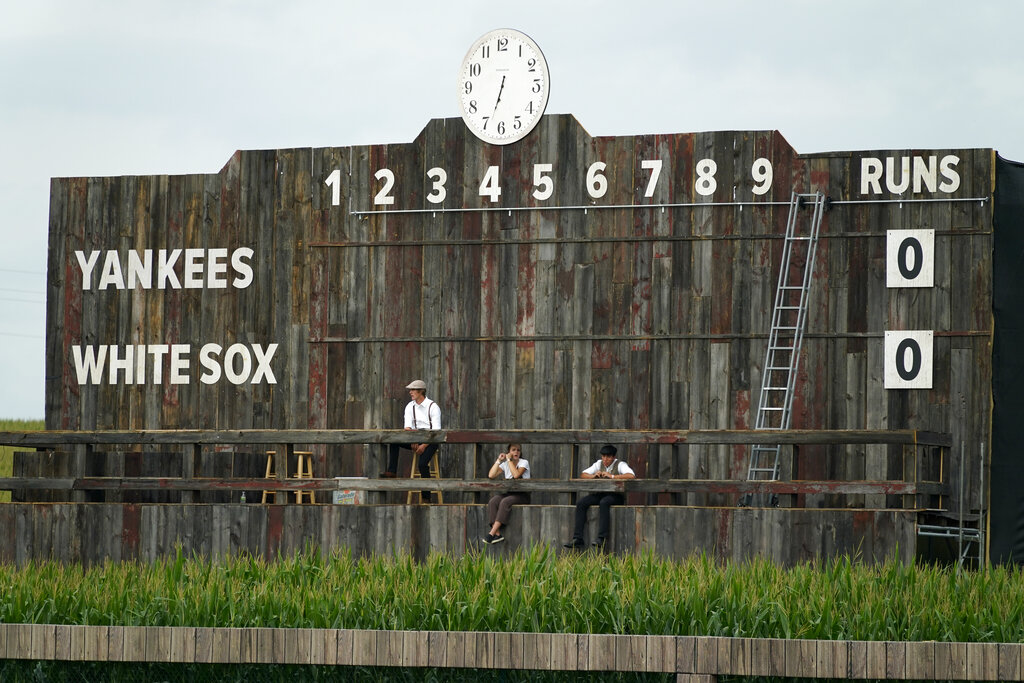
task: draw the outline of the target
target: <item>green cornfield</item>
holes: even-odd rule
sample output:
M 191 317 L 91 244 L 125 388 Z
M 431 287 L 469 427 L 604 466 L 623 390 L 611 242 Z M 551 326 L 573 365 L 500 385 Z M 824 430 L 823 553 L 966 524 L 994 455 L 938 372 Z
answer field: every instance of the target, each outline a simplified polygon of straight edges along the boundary
M 44 429 L 44 420 L 18 420 L 0 419 L 0 431 L 39 431 Z M 15 449 L 10 447 L 0 446 L 0 477 L 8 477 L 12 476 L 13 468 L 13 453 Z M 0 503 L 11 502 L 11 495 L 9 491 L 0 491 Z
M 245 555 L 216 561 L 179 556 L 150 564 L 113 563 L 92 567 L 37 562 L 23 567 L 0 566 L 0 622 L 115 625 L 338 628 L 695 635 L 809 639 L 1019 642 L 1024 638 L 1024 573 L 1014 565 L 964 573 L 936 566 L 906 566 L 893 562 L 873 567 L 845 559 L 785 569 L 763 560 L 723 565 L 704 555 L 677 562 L 652 555 L 559 554 L 539 546 L 502 559 L 474 552 L 457 557 L 434 553 L 422 562 L 407 556 L 355 558 L 343 553 L 324 558 L 316 549 L 271 562 Z

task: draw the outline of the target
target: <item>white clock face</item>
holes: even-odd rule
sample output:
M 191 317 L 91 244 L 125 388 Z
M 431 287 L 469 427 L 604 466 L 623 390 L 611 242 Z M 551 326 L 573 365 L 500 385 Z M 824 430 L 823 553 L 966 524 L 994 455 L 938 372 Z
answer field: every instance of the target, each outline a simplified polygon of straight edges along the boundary
M 510 29 L 498 29 L 485 34 L 472 45 L 464 58 L 458 81 L 459 102 L 462 116 L 467 125 L 476 136 L 489 143 L 503 145 L 522 139 L 537 125 L 546 107 L 549 93 L 549 74 L 544 56 L 535 42 L 523 33 Z

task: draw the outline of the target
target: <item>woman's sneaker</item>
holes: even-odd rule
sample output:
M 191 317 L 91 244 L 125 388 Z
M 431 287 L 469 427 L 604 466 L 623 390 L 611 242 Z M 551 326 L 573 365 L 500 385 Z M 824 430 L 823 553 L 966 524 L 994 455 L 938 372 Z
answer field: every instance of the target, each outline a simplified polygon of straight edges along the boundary
M 494 540 L 494 536 L 493 536 L 489 533 L 488 533 L 481 539 L 483 543 L 487 544 L 491 544 L 495 542 Z
M 503 535 L 499 534 L 497 535 L 491 536 L 492 541 L 491 539 L 490 543 L 493 544 L 499 543 L 505 541 L 505 539 Z

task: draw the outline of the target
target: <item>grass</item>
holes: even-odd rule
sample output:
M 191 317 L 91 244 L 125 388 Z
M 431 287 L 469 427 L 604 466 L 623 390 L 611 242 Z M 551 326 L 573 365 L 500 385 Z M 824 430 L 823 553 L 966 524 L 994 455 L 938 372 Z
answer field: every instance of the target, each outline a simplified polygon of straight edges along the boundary
M 39 431 L 44 429 L 44 420 L 0 420 L 0 431 Z M 0 446 L 0 477 L 11 477 L 13 473 L 13 453 L 15 449 L 11 447 Z M 11 502 L 11 495 L 10 491 L 0 491 L 0 503 Z
M 148 564 L 112 563 L 90 568 L 46 562 L 20 567 L 0 566 L 0 622 L 17 623 L 447 630 L 736 636 L 740 637 L 915 641 L 1024 642 L 1024 571 L 1014 566 L 962 573 L 933 566 L 865 565 L 843 560 L 785 569 L 761 560 L 723 566 L 704 556 L 678 562 L 648 554 L 637 556 L 561 555 L 539 547 L 503 559 L 471 552 L 458 557 L 434 553 L 421 563 L 407 556 L 356 558 L 341 553 L 325 558 L 315 551 L 271 562 L 245 555 L 217 562 L 180 556 Z

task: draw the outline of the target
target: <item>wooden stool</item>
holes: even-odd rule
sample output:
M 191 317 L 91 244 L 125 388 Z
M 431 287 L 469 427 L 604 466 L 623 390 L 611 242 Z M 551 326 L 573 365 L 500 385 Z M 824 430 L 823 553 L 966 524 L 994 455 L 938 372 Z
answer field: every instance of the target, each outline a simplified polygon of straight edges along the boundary
M 295 454 L 298 458 L 296 475 L 292 478 L 301 479 L 312 479 L 312 464 L 311 460 L 312 452 L 302 451 L 295 451 Z M 277 451 L 267 451 L 267 458 L 265 478 L 274 478 L 276 475 L 274 463 L 274 458 Z M 309 495 L 309 503 L 315 503 L 315 491 L 295 491 L 296 503 L 302 504 L 304 495 Z M 263 490 L 261 503 L 266 504 L 267 494 L 273 494 L 275 504 L 277 500 L 278 491 L 273 491 Z
M 432 456 L 428 465 L 431 478 L 440 479 L 438 455 L 440 448 Z M 418 456 L 414 453 L 413 455 L 410 476 L 410 478 L 421 478 L 417 465 Z M 414 493 L 411 489 L 407 494 L 407 504 L 411 504 Z M 439 490 L 437 492 L 439 504 L 443 504 L 443 491 Z M 421 502 L 424 502 L 421 493 Z

